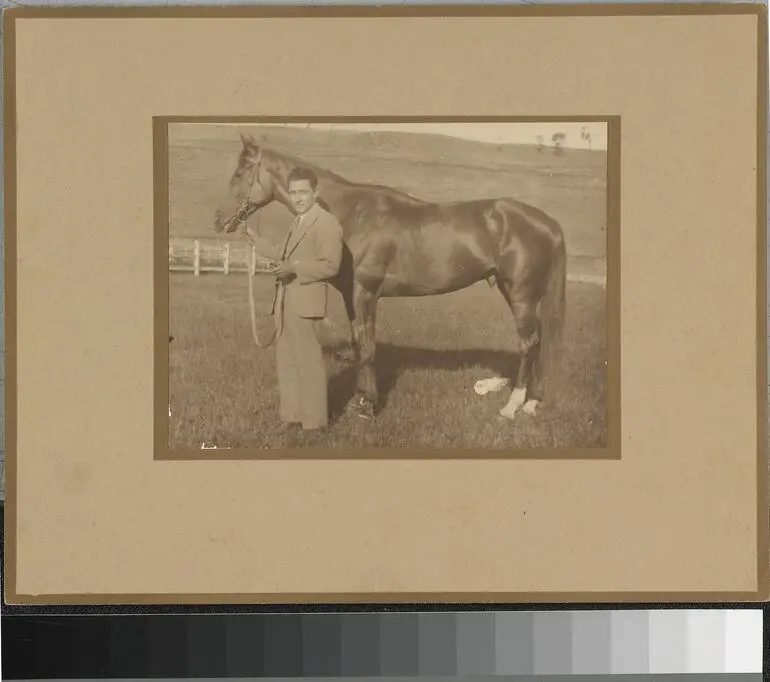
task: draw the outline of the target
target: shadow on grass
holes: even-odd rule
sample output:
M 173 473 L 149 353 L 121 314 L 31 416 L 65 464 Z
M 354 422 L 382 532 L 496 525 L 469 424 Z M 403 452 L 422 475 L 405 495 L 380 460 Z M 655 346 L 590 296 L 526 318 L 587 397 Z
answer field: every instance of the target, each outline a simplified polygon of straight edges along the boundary
M 514 377 L 518 370 L 520 359 L 517 354 L 505 350 L 483 349 L 442 350 L 397 345 L 384 342 L 377 345 L 375 362 L 378 388 L 380 395 L 380 408 L 386 407 L 389 396 L 397 384 L 399 377 L 405 370 L 416 369 L 455 371 L 473 367 L 481 367 L 487 373 L 507 377 Z M 349 364 L 329 379 L 329 408 L 332 421 L 337 421 L 342 415 L 348 402 L 356 391 L 356 370 L 350 343 L 339 343 L 326 347 L 326 352 Z

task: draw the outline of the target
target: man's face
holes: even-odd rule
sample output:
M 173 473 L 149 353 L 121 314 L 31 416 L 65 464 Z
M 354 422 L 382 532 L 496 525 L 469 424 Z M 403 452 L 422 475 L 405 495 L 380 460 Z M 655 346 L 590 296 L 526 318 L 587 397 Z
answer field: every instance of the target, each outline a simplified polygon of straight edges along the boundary
M 308 180 L 303 179 L 301 180 L 295 180 L 290 183 L 288 189 L 291 200 L 298 214 L 303 214 L 312 207 L 316 197 L 316 193 Z

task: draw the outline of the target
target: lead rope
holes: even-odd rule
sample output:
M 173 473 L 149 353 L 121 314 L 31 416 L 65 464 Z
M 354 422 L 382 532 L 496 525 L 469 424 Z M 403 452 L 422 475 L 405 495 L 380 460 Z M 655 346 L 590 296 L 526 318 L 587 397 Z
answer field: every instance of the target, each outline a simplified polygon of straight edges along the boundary
M 285 284 L 279 280 L 276 285 L 277 287 L 275 307 L 275 323 L 272 335 L 267 342 L 261 341 L 257 330 L 256 313 L 256 309 L 253 291 L 253 281 L 254 274 L 250 266 L 247 275 L 251 323 L 253 337 L 257 347 L 265 349 L 276 343 L 282 334 L 283 330 L 283 321 Z M 257 242 L 251 230 L 246 224 L 244 219 L 242 222 L 248 235 L 253 242 Z M 256 217 L 257 225 L 259 221 L 259 210 L 256 210 Z

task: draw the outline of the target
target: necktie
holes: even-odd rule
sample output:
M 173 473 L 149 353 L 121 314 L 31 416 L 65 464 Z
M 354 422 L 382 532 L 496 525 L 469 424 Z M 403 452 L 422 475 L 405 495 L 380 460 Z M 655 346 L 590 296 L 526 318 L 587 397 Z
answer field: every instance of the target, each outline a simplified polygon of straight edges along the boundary
M 301 220 L 301 215 L 297 215 L 297 216 L 291 224 L 289 229 L 283 246 L 282 259 L 285 259 L 290 239 L 292 235 L 299 225 Z

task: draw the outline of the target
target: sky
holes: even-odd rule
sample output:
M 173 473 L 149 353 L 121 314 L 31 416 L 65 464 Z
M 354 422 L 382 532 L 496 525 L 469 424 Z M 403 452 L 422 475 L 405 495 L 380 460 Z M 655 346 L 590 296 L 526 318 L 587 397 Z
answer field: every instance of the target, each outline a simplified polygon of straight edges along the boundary
M 311 124 L 310 128 L 323 129 L 343 129 L 365 131 L 387 130 L 409 132 L 435 133 L 493 143 L 536 144 L 538 135 L 542 135 L 547 145 L 550 141 L 552 135 L 558 131 L 564 132 L 567 136 L 562 146 L 574 148 L 587 148 L 586 142 L 581 138 L 581 132 L 584 127 L 591 135 L 591 148 L 597 150 L 607 150 L 607 125 L 601 122 L 581 123 L 560 122 L 556 123 L 380 123 L 376 124 L 364 123 L 353 123 L 337 124 L 319 123 Z M 291 124 L 278 123 L 278 126 L 293 125 L 308 127 L 305 123 Z

